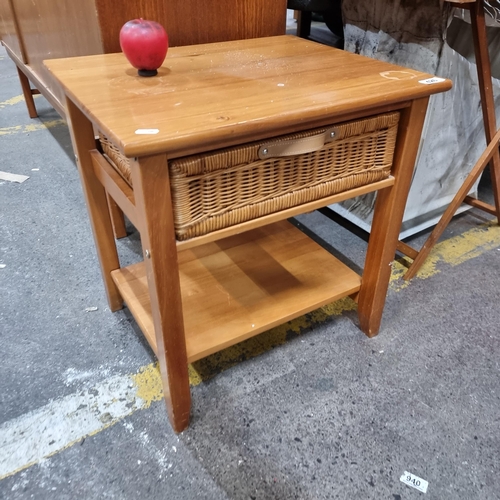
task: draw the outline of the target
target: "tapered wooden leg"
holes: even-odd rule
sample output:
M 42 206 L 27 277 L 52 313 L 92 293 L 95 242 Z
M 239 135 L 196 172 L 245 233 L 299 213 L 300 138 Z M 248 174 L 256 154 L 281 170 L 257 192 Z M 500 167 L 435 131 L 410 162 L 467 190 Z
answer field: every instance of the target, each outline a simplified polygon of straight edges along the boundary
M 114 235 L 116 239 L 123 238 L 127 236 L 127 232 L 125 224 L 124 216 L 123 212 L 113 199 L 107 193 L 107 198 L 113 229 Z
M 486 144 L 490 144 L 497 130 L 496 122 L 495 107 L 492 85 L 491 69 L 486 28 L 484 8 L 484 0 L 476 0 L 469 8 L 471 15 L 471 26 L 472 30 L 479 87 L 486 141 Z M 496 215 L 500 223 L 500 156 L 497 151 L 491 158 L 490 166 L 492 187 L 495 201 Z
M 30 83 L 26 75 L 17 67 L 17 70 L 23 93 L 28 111 L 30 118 L 35 118 L 38 116 L 33 97 L 32 89 L 31 88 Z
M 378 192 L 374 212 L 358 303 L 358 311 L 360 327 L 364 333 L 371 337 L 376 335 L 379 330 L 391 272 L 391 263 L 394 258 L 407 197 L 410 185 L 428 103 L 428 98 L 423 98 L 413 102 L 410 108 L 402 109 L 392 172 L 396 182 L 392 187 L 384 189 Z
M 191 405 L 185 337 L 176 243 L 173 222 L 173 215 L 166 155 L 156 155 L 131 162 L 135 201 L 141 228 L 141 241 L 144 255 L 157 348 L 165 398 L 170 421 L 175 432 L 180 432 L 188 426 Z
M 109 273 L 120 267 L 118 255 L 105 190 L 96 176 L 93 167 L 89 152 L 95 148 L 95 141 L 93 128 L 91 123 L 70 99 L 66 99 L 67 117 L 70 127 L 71 137 L 83 188 L 92 228 L 110 309 L 114 311 L 123 307 L 123 300 Z

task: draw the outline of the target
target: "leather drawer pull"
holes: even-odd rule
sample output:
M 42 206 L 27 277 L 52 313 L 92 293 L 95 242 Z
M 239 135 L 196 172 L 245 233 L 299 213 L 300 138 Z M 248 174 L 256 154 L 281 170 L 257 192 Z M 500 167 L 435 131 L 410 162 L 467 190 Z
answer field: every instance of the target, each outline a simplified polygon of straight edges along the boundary
M 266 159 L 278 157 L 299 155 L 317 151 L 324 147 L 326 143 L 336 140 L 337 132 L 335 128 L 331 128 L 322 133 L 308 137 L 292 140 L 275 143 L 263 144 L 258 151 L 258 155 L 260 159 Z

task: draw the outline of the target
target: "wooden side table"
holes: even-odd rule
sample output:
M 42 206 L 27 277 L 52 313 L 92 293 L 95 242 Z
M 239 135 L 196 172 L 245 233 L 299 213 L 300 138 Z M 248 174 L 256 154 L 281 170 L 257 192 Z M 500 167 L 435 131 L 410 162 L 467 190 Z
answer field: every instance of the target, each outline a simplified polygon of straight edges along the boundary
M 357 299 L 360 327 L 369 337 L 378 333 L 398 236 L 429 95 L 450 89 L 451 81 L 359 56 L 294 37 L 276 37 L 175 48 L 171 50 L 157 78 L 138 78 L 121 53 L 46 61 L 46 66 L 65 90 L 72 138 L 111 310 L 119 310 L 125 301 L 159 359 L 169 417 L 176 433 L 188 426 L 190 407 L 188 363 L 347 295 Z M 392 169 L 387 178 L 283 209 L 183 241 L 176 239 L 169 170 L 175 159 L 339 123 L 394 111 L 400 113 Z M 377 189 L 378 194 L 363 275 L 357 275 L 287 222 L 286 218 Z M 107 204 L 108 194 L 140 231 L 144 261 L 125 268 L 120 265 Z M 134 188 L 118 175 L 96 146 L 94 128 L 102 132 L 129 163 Z

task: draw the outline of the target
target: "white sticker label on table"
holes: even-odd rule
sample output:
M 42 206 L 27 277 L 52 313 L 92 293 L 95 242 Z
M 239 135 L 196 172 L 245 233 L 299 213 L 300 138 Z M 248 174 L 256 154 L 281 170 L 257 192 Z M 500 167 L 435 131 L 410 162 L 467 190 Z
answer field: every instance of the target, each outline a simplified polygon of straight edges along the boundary
M 420 80 L 419 83 L 420 83 L 428 85 L 438 83 L 443 82 L 446 80 L 443 78 L 437 77 L 434 77 L 423 80 Z
M 135 132 L 135 134 L 140 135 L 154 135 L 159 133 L 159 129 L 137 129 Z
M 405 471 L 403 475 L 400 477 L 400 481 L 424 493 L 426 493 L 428 486 L 428 482 L 425 480 L 415 475 Z

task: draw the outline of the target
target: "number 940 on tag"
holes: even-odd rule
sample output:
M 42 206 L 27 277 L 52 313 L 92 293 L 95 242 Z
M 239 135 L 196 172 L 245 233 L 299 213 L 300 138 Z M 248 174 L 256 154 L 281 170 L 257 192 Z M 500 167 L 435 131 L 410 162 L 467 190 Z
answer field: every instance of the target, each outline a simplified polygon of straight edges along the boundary
M 401 477 L 400 476 L 400 481 L 424 493 L 426 493 L 428 486 L 428 482 L 425 480 L 415 475 L 405 471 Z

